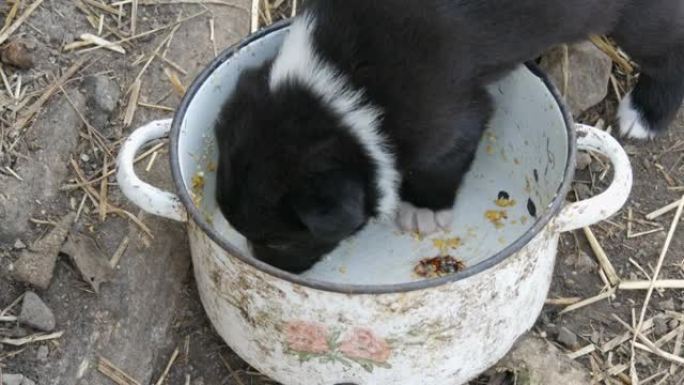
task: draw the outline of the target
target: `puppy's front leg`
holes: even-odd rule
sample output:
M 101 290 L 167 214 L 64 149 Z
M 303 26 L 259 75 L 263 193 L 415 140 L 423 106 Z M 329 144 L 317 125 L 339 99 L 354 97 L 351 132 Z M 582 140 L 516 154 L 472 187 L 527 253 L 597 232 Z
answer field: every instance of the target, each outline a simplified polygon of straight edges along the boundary
M 403 201 L 397 215 L 398 224 L 403 231 L 416 232 L 422 234 L 432 234 L 440 229 L 448 230 L 453 220 L 452 209 L 458 188 L 464 176 L 472 163 L 477 145 L 477 141 L 466 148 L 455 147 L 451 152 L 440 158 L 426 168 L 408 170 L 403 180 L 401 191 Z
M 492 112 L 490 97 L 485 91 L 480 91 L 467 98 L 468 104 L 456 109 L 447 119 L 439 119 L 447 123 L 438 125 L 424 135 L 432 135 L 433 141 L 422 148 L 403 170 L 401 192 L 402 203 L 397 216 L 397 222 L 402 230 L 424 234 L 434 233 L 440 229 L 448 230 L 453 220 L 452 210 L 458 189 L 464 176 L 470 168 L 483 134 Z

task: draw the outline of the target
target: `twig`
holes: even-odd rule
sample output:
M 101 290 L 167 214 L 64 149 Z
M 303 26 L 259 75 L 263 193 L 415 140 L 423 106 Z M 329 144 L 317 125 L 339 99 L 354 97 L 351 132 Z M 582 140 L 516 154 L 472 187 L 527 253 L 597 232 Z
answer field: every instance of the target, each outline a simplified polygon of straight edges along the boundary
M 107 203 L 108 211 L 129 219 L 135 223 L 145 233 L 152 238 L 154 238 L 150 229 L 143 223 L 136 216 L 129 212 Z M 93 202 L 96 207 L 99 207 L 98 194 L 92 186 L 86 184 L 81 187 Z M 71 157 L 70 162 L 75 172 L 77 177 L 82 183 L 86 180 L 77 162 Z
M 626 59 L 614 48 L 612 44 L 608 43 L 604 38 L 594 35 L 590 36 L 591 42 L 598 48 L 609 56 L 625 73 L 630 74 L 634 73 L 634 68 L 630 62 Z
M 138 13 L 138 7 L 139 1 L 137 0 L 132 0 L 131 7 L 131 17 L 130 15 L 131 22 L 131 34 L 134 35 L 136 34 L 137 25 Z
M 236 372 L 228 362 L 223 355 L 219 353 L 219 356 L 227 369 L 231 375 L 231 376 L 238 385 L 245 385 L 245 384 Z
M 653 288 L 658 289 L 684 289 L 684 280 L 680 279 L 661 279 L 654 282 L 652 281 L 623 281 L 617 286 L 622 290 L 647 290 L 653 284 Z
M 17 132 L 17 137 L 13 143 L 10 146 L 8 150 L 11 151 L 19 141 L 20 133 L 24 128 L 41 109 L 46 102 L 58 89 L 62 87 L 65 82 L 78 72 L 81 68 L 89 59 L 86 57 L 81 59 L 71 66 L 61 77 L 51 84 L 45 92 L 32 104 L 27 108 L 27 112 L 13 125 L 13 130 Z
M 116 268 L 120 261 L 128 246 L 129 242 L 129 237 L 125 236 L 110 259 L 110 265 L 112 268 Z
M 252 0 L 251 5 L 251 31 L 252 33 L 256 32 L 259 28 L 259 18 L 260 0 Z
M 129 98 L 127 107 L 125 113 L 123 123 L 124 127 L 130 127 L 134 118 L 137 109 L 138 103 L 138 99 L 140 94 L 141 86 L 141 81 L 139 78 L 134 81 Z
M 660 255 L 649 287 L 647 291 L 646 298 L 642 307 L 638 323 L 635 329 L 634 337 L 632 341 L 632 351 L 636 345 L 636 341 L 643 325 L 646 314 L 655 286 L 656 281 L 661 271 L 664 261 L 677 228 L 684 209 L 684 197 L 683 195 L 679 202 L 676 213 L 671 225 Z M 684 363 L 684 359 L 680 358 L 682 363 Z M 633 373 L 635 368 L 630 368 Z M 634 378 L 634 373 L 631 374 Z M 658 354 L 655 350 L 654 353 Z M 653 348 L 658 349 L 655 346 Z
M 119 385 L 141 385 L 138 381 L 134 379 L 122 370 L 117 367 L 109 361 L 103 357 L 99 357 L 98 364 L 98 371 L 107 377 L 114 382 Z
M 116 16 L 123 16 L 123 12 L 121 12 L 113 7 L 99 2 L 95 0 L 81 0 L 85 3 L 99 9 L 112 14 Z
M 569 306 L 562 310 L 559 314 L 560 315 L 573 311 L 592 304 L 609 298 L 615 294 L 616 289 L 613 287 L 606 291 L 593 297 L 588 298 Z
M 0 322 L 15 322 L 17 321 L 17 317 L 15 316 L 0 316 Z
M 126 52 L 122 46 L 95 35 L 89 33 L 85 33 L 80 36 L 81 40 L 89 43 L 121 54 L 125 54 Z
M 108 167 L 113 167 L 104 175 L 88 181 L 82 182 L 77 183 L 69 185 L 65 185 L 60 188 L 61 191 L 69 191 L 91 185 L 101 181 L 103 179 L 115 174 L 117 170 L 114 163 L 110 163 Z M 134 165 L 145 159 L 161 148 L 168 143 L 165 141 L 157 144 L 134 159 Z
M 575 304 L 581 301 L 583 299 L 579 297 L 571 297 L 569 298 L 550 298 L 545 301 L 546 306 L 547 305 L 566 306 Z
M 608 258 L 605 252 L 592 231 L 589 227 L 585 227 L 583 230 L 596 256 L 599 263 L 606 274 L 608 279 L 613 286 L 618 284 L 620 280 L 612 264 Z
M 29 17 L 43 2 L 45 0 L 36 0 L 30 5 L 22 15 L 17 18 L 15 22 L 8 27 L 0 31 L 0 45 L 2 45 Z
M 37 342 L 56 339 L 60 338 L 64 333 L 63 331 L 47 334 L 37 334 L 21 338 L 14 339 L 12 338 L 0 338 L 0 344 L 15 346 L 21 346 L 32 343 Z
M 156 380 L 155 385 L 162 385 L 164 382 L 169 372 L 171 367 L 177 358 L 179 354 L 179 350 L 177 346 L 173 353 L 164 370 L 157 381 Z
M 646 215 L 646 219 L 651 220 L 653 220 L 665 214 L 678 208 L 681 202 L 684 201 L 684 197 L 682 197 L 682 198 L 665 206 Z

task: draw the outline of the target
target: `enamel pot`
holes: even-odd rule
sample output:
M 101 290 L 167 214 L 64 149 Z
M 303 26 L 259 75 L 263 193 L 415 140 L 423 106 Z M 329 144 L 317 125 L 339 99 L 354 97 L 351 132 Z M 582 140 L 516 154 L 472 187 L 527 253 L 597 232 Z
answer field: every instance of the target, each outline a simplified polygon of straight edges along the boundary
M 195 80 L 172 119 L 155 121 L 136 130 L 124 143 L 118 159 L 118 181 L 125 196 L 147 212 L 183 223 L 188 232 L 196 281 L 204 308 L 218 333 L 237 354 L 259 371 L 284 385 L 329 385 L 347 383 L 362 385 L 430 384 L 439 385 L 463 384 L 496 363 L 536 321 L 549 290 L 560 234 L 599 222 L 617 212 L 628 198 L 633 175 L 625 152 L 609 134 L 594 128 L 574 124 L 547 78 L 531 64 L 522 66 L 490 87 L 497 110 L 458 196 L 452 233 L 425 240 L 398 232 L 391 223 L 374 222 L 305 275 L 291 275 L 251 257 L 246 242 L 227 224 L 216 208 L 214 171 L 216 152 L 212 127 L 221 105 L 234 88 L 239 72 L 275 56 L 289 26 L 282 22 L 251 36 L 215 59 Z M 612 163 L 613 181 L 603 193 L 586 200 L 567 204 L 566 197 L 573 175 L 577 148 L 602 155 Z M 140 180 L 134 171 L 134 158 L 139 149 L 167 135 L 170 139 L 170 161 L 176 192 L 165 192 Z M 457 274 L 431 279 L 416 277 L 412 270 L 417 261 L 444 248 L 445 240 L 450 252 L 463 260 L 466 268 Z M 498 205 L 501 193 L 510 199 Z

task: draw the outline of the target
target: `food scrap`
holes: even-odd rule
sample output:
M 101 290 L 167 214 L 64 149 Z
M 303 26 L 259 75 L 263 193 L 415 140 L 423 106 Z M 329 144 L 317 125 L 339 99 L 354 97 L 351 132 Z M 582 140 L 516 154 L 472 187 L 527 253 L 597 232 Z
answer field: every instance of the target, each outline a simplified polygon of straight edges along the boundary
M 516 201 L 510 198 L 510 195 L 504 191 L 501 191 L 498 195 L 497 200 L 496 198 L 495 203 L 498 207 L 505 208 L 512 207 L 516 205 Z
M 466 266 L 464 262 L 451 256 L 440 256 L 432 258 L 427 258 L 420 261 L 413 270 L 419 276 L 425 278 L 436 278 L 457 273 L 464 270 Z
M 485 212 L 485 217 L 492 223 L 493 223 L 496 228 L 501 228 L 505 225 L 502 222 L 503 220 L 508 218 L 507 213 L 505 210 L 489 210 Z
M 458 248 L 461 244 L 461 238 L 457 237 L 445 239 L 434 239 L 433 242 L 434 247 L 438 249 L 441 255 L 445 255 L 450 249 L 454 249 Z
M 204 177 L 204 173 L 200 171 L 200 172 L 196 173 L 192 178 L 192 199 L 195 205 L 199 207 L 201 205 L 203 192 L 205 181 Z

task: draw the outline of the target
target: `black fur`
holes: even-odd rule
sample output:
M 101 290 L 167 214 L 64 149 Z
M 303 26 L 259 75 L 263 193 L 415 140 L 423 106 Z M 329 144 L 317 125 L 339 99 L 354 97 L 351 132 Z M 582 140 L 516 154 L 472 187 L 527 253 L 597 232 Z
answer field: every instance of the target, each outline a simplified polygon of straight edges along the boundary
M 493 107 L 484 86 L 527 60 L 533 59 L 552 45 L 582 40 L 590 34 L 611 34 L 642 67 L 642 74 L 633 96 L 635 107 L 642 112 L 653 130 L 662 131 L 671 123 L 684 96 L 684 0 L 320 0 L 309 2 L 307 10 L 317 19 L 313 43 L 318 54 L 348 77 L 356 89 L 363 89 L 368 99 L 383 110 L 382 131 L 389 137 L 402 176 L 401 197 L 415 205 L 436 210 L 451 207 L 462 176 L 467 172 Z M 285 270 L 297 272 L 307 269 L 341 240 L 357 231 L 374 215 L 378 194 L 373 181 L 377 170 L 339 118 L 304 86 L 291 84 L 274 95 L 267 88 L 269 64 L 244 74 L 234 95 L 228 101 L 216 127 L 220 150 L 218 201 L 228 220 L 251 241 L 257 257 Z

